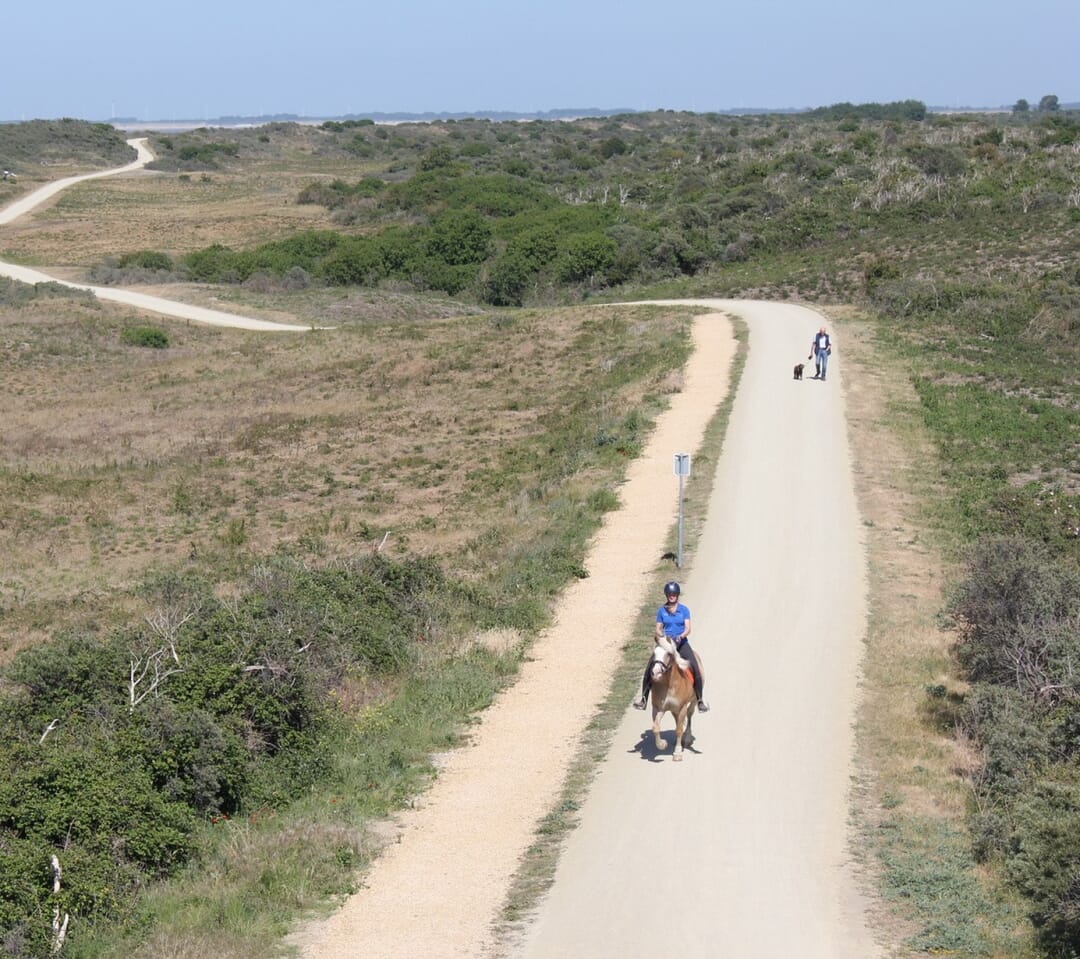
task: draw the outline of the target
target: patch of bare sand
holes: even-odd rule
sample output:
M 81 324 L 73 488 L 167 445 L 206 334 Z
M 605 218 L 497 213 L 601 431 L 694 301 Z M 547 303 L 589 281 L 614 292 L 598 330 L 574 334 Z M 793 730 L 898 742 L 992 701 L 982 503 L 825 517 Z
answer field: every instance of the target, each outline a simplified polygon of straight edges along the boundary
M 620 494 L 621 509 L 611 512 L 588 553 L 588 578 L 572 583 L 561 600 L 554 625 L 538 638 L 517 682 L 483 715 L 469 746 L 447 756 L 436 782 L 417 807 L 401 816 L 399 841 L 388 846 L 365 879 L 365 887 L 330 918 L 308 924 L 291 938 L 309 959 L 481 957 L 494 951 L 494 924 L 522 855 L 532 842 L 536 827 L 556 798 L 584 727 L 605 695 L 623 645 L 631 636 L 637 612 L 655 584 L 655 571 L 678 508 L 672 454 L 697 450 L 709 420 L 727 393 L 735 340 L 730 323 L 715 315 L 698 317 L 693 328 L 694 351 L 686 368 L 682 392 L 672 396 L 670 408 L 660 416 L 644 454 L 632 464 Z M 577 662 L 583 642 L 593 649 L 591 671 L 575 670 L 573 684 L 566 683 L 566 666 Z

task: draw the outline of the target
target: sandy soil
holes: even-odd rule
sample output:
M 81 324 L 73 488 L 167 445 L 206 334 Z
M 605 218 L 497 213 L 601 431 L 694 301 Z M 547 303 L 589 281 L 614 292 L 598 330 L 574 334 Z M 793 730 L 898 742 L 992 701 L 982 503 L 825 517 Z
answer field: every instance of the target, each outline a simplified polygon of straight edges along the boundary
M 797 306 L 704 300 L 685 383 L 620 492 L 621 509 L 612 514 L 589 552 L 589 577 L 569 588 L 554 626 L 539 640 L 519 680 L 483 717 L 470 747 L 453 754 L 420 808 L 403 816 L 401 838 L 377 861 L 363 888 L 332 918 L 305 928 L 298 939 L 308 959 L 492 956 L 496 950 L 493 926 L 518 862 L 556 796 L 581 730 L 607 687 L 637 611 L 657 584 L 656 568 L 676 512 L 672 454 L 696 449 L 708 420 L 725 394 L 734 340 L 721 311 L 737 312 L 751 327 L 751 347 L 700 545 L 683 594 L 694 615 L 694 641 L 709 664 L 710 713 L 696 720 L 697 745 L 679 766 L 652 748 L 646 714 L 629 709 L 560 860 L 552 889 L 513 953 L 525 957 L 642 955 L 686 947 L 704 955 L 868 959 L 876 954 L 848 845 L 847 814 L 858 659 L 865 620 L 865 559 L 854 495 L 843 410 L 841 361 L 826 382 L 791 380 L 791 366 L 802 358 L 822 318 Z M 591 671 L 570 671 L 582 642 L 589 642 Z M 583 640 L 582 622 L 603 626 Z

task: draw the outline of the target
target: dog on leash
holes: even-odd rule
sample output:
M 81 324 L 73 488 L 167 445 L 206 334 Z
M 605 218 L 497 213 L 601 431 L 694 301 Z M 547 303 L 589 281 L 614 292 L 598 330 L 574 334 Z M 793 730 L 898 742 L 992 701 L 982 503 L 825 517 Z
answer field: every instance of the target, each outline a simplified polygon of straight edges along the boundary
M 794 380 L 802 380 L 803 376 L 804 364 L 800 363 L 794 366 Z

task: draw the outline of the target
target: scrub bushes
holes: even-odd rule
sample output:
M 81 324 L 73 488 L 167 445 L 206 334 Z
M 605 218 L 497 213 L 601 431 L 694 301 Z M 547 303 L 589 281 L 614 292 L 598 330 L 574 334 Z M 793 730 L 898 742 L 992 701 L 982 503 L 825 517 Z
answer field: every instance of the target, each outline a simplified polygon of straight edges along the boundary
M 1075 955 L 1080 946 L 1080 628 L 1080 570 L 1067 561 L 1056 559 L 1047 549 L 1022 538 L 993 538 L 980 543 L 971 553 L 967 576 L 953 597 L 950 610 L 960 634 L 958 658 L 975 684 L 965 703 L 964 726 L 983 753 L 974 785 L 973 833 L 977 855 L 1003 860 L 1006 874 L 1031 902 L 1031 917 L 1050 955 Z
M 438 641 L 447 593 L 468 604 L 468 594 L 448 582 L 434 564 L 424 559 L 394 563 L 375 556 L 314 568 L 280 557 L 252 569 L 240 595 L 226 603 L 215 598 L 203 582 L 169 574 L 146 583 L 146 593 L 163 604 L 143 623 L 104 636 L 74 635 L 23 651 L 4 672 L 0 708 L 0 762 L 8 773 L 0 782 L 0 922 L 19 956 L 48 955 L 49 916 L 55 906 L 85 922 L 124 919 L 133 907 L 133 894 L 145 881 L 170 875 L 193 856 L 199 822 L 284 803 L 302 794 L 329 765 L 332 744 L 341 722 L 335 694 L 349 675 L 399 678 L 416 659 L 416 643 Z M 52 894 L 50 858 L 59 855 L 64 873 L 60 894 Z

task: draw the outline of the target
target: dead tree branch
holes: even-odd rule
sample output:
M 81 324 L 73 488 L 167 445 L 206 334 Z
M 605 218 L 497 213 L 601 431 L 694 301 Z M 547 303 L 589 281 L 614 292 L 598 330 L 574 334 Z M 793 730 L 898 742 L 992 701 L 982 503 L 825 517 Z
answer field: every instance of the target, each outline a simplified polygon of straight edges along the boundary
M 65 911 L 62 922 L 60 916 L 60 907 L 58 903 L 54 908 L 52 928 L 51 955 L 59 955 L 65 942 L 70 916 Z M 52 855 L 51 860 L 53 875 L 53 895 L 59 895 L 61 886 L 61 868 L 57 855 Z
M 39 745 L 43 743 L 46 738 L 57 726 L 59 722 L 59 719 L 53 719 L 45 729 L 39 741 Z
M 167 666 L 165 656 L 170 652 L 177 663 L 175 648 L 161 647 L 143 657 L 133 657 L 130 664 L 129 683 L 129 708 L 130 712 L 150 694 L 155 692 L 168 677 L 183 670 L 181 665 Z

